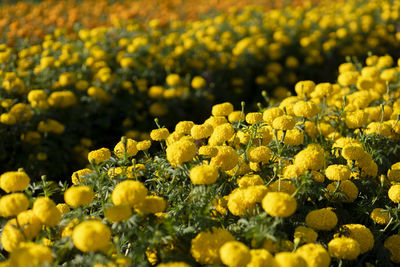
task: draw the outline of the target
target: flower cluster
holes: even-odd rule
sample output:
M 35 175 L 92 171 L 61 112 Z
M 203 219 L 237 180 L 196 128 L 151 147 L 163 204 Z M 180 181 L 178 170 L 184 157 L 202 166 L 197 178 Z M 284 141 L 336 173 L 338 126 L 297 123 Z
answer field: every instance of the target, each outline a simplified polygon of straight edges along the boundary
M 147 139 L 154 117 L 159 117 L 162 124 L 170 128 L 181 120 L 202 121 L 209 108 L 215 103 L 229 101 L 238 106 L 242 99 L 252 107 L 261 100 L 261 91 L 267 91 L 263 95 L 273 105 L 274 99 L 286 98 L 297 81 L 305 79 L 333 81 L 336 66 L 348 55 L 364 57 L 369 51 L 379 54 L 395 54 L 399 47 L 400 35 L 396 32 L 399 15 L 399 1 L 319 1 L 314 5 L 294 1 L 293 5 L 277 8 L 248 5 L 260 1 L 252 0 L 236 0 L 237 8 L 229 8 L 233 1 L 183 1 L 172 0 L 124 1 L 49 1 L 38 4 L 21 3 L 2 6 L 0 14 L 0 47 L 0 155 L 0 162 L 6 171 L 24 167 L 29 174 L 46 174 L 63 177 L 71 171 L 70 166 L 84 165 L 87 153 L 94 147 L 112 145 L 112 137 L 125 135 L 136 140 Z M 366 69 L 361 76 L 373 79 L 381 75 L 379 82 L 359 78 L 355 68 L 343 66 L 338 81 L 343 86 L 357 85 L 365 90 L 378 86 L 380 91 L 386 91 L 385 81 L 395 82 L 397 72 L 390 68 L 381 73 L 373 68 Z M 295 89 L 302 98 L 311 96 L 322 99 L 333 92 L 328 84 L 318 85 L 315 90 L 311 82 L 302 82 Z M 318 111 L 314 102 L 302 101 L 292 108 L 295 116 L 313 118 Z M 368 119 L 365 113 L 353 111 L 348 113 L 345 120 L 347 127 L 356 129 Z M 286 135 L 286 143 L 302 144 L 302 133 L 292 128 Z M 346 99 L 359 107 L 366 95 L 360 92 Z M 375 123 L 368 126 L 368 133 L 378 131 L 388 133 L 388 129 Z M 254 113 L 246 117 L 246 123 L 256 124 L 262 119 L 260 114 Z M 276 121 L 276 127 L 290 128 L 293 121 L 284 119 Z M 213 144 L 221 141 L 220 128 L 211 139 Z M 201 15 L 206 13 L 206 20 L 196 20 Z M 371 108 L 370 112 L 379 117 L 379 112 Z M 386 63 L 378 63 L 378 68 L 386 68 Z M 229 115 L 233 118 L 241 115 L 237 112 Z M 207 128 L 198 133 L 207 135 Z M 222 12 L 209 13 L 211 9 Z
M 123 136 L 112 150 L 103 147 L 88 153 L 88 167 L 72 173 L 72 187 L 58 186 L 43 179 L 40 183 L 32 182 L 23 170 L 1 174 L 0 186 L 7 194 L 0 198 L 0 215 L 7 219 L 1 235 L 1 245 L 10 254 L 5 264 L 12 266 L 25 266 L 29 263 L 42 264 L 95 266 L 186 266 L 211 265 L 242 266 L 329 266 L 339 264 L 353 267 L 357 260 L 363 264 L 375 263 L 384 266 L 400 263 L 400 236 L 398 230 L 400 214 L 399 143 L 400 133 L 398 125 L 400 114 L 399 68 L 389 56 L 368 56 L 365 67 L 349 62 L 340 65 L 338 82 L 316 84 L 310 80 L 298 82 L 295 87 L 297 95 L 288 97 L 275 106 L 260 107 L 259 111 L 246 113 L 242 104 L 242 110 L 236 110 L 233 104 L 226 102 L 214 105 L 211 110 L 212 115 L 200 123 L 181 121 L 173 128 L 160 127 L 150 132 L 151 141 L 139 141 Z M 59 194 L 63 194 L 64 202 L 60 201 Z

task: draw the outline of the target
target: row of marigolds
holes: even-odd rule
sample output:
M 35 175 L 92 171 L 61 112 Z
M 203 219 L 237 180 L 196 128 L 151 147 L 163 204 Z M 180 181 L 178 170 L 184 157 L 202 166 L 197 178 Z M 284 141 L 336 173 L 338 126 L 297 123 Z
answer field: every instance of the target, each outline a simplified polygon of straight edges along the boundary
M 301 81 L 294 87 L 297 95 L 284 99 L 279 105 L 246 114 L 228 102 L 212 106 L 212 115 L 200 125 L 190 121 L 179 121 L 173 132 L 161 127 L 150 132 L 151 141 L 138 142 L 124 136 L 112 152 L 105 147 L 88 153 L 90 167 L 74 172 L 71 178 L 74 185 L 68 188 L 44 180 L 29 185 L 30 179 L 23 171 L 4 173 L 0 178 L 0 186 L 7 194 L 0 199 L 0 215 L 9 219 L 2 230 L 1 243 L 10 256 L 3 264 L 7 266 L 26 266 L 33 264 L 95 266 L 188 266 L 211 265 L 242 266 L 354 266 L 355 263 L 383 266 L 400 263 L 399 206 L 400 201 L 399 124 L 400 105 L 397 68 L 391 68 L 394 60 L 390 57 L 368 57 L 367 66 L 361 69 L 352 63 L 341 64 L 338 84 L 320 83 Z M 65 203 L 60 202 L 59 193 L 63 193 Z M 149 152 L 150 146 L 159 152 Z
M 76 27 L 75 38 L 71 37 L 66 28 L 57 28 L 41 42 L 35 45 L 24 42 L 15 46 L 0 43 L 0 137 L 0 165 L 10 170 L 22 167 L 30 174 L 46 173 L 54 177 L 61 177 L 71 172 L 68 168 L 77 164 L 75 158 L 86 158 L 90 141 L 95 146 L 108 146 L 116 141 L 108 139 L 123 135 L 138 139 L 153 127 L 153 116 L 159 117 L 163 124 L 171 127 L 181 120 L 189 119 L 198 122 L 204 120 L 204 116 L 213 103 L 228 101 L 238 105 L 243 100 L 252 108 L 262 99 L 260 91 L 265 90 L 270 95 L 280 99 L 285 98 L 296 82 L 304 78 L 334 82 L 337 67 L 348 55 L 363 57 L 370 51 L 380 55 L 388 53 L 394 56 L 398 53 L 400 35 L 397 31 L 400 1 L 353 1 L 324 1 L 314 6 L 285 7 L 281 9 L 265 10 L 261 7 L 250 6 L 235 12 L 207 16 L 201 21 L 176 21 L 166 24 L 159 20 L 152 20 L 145 24 L 127 20 L 118 21 L 113 26 L 90 28 Z M 75 9 L 76 5 L 56 2 L 56 16 L 61 13 L 62 6 L 70 8 L 70 27 L 77 19 Z M 96 6 L 95 14 L 102 13 L 106 8 L 104 0 Z M 45 158 L 53 158 L 52 165 Z M 57 18 L 49 15 L 50 22 Z M 13 24 L 12 28 L 17 29 L 19 24 Z M 91 2 L 84 2 L 84 8 Z

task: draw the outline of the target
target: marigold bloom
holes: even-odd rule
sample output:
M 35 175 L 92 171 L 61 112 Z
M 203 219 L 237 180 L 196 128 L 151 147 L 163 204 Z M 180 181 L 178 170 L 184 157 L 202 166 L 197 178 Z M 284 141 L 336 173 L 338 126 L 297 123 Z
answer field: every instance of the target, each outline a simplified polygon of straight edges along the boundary
M 308 267 L 326 267 L 330 266 L 331 260 L 330 256 L 328 252 L 322 245 L 309 243 L 300 247 L 296 250 L 296 254 L 302 257 L 306 262 Z
M 400 201 L 400 185 L 393 185 L 389 188 L 388 193 L 388 195 L 391 201 L 393 201 L 395 203 L 399 203 Z
M 262 201 L 262 206 L 265 211 L 266 212 L 270 215 L 274 217 L 281 217 L 283 218 L 291 216 L 296 210 L 297 208 L 297 203 L 295 199 L 288 194 L 287 193 L 279 192 L 268 192 Z
M 200 165 L 193 167 L 190 171 L 190 172 L 189 176 L 193 184 L 198 184 L 198 185 L 202 184 L 206 185 L 210 184 L 215 183 L 218 178 L 218 170 L 216 167 L 209 165 Z
M 126 180 L 116 185 L 112 193 L 112 200 L 115 205 L 128 204 L 132 207 L 134 207 L 138 205 L 144 201 L 147 194 L 147 189 L 141 182 L 137 181 L 130 180 Z
M 103 162 L 107 160 L 111 157 L 111 152 L 109 149 L 105 148 L 100 148 L 100 149 L 89 152 L 88 157 L 89 162 L 93 162 L 96 164 L 102 163 Z
M 123 140 L 122 140 L 119 142 L 117 144 L 114 148 L 114 153 L 118 158 L 122 158 L 125 154 L 126 153 L 128 157 L 132 157 L 136 155 L 138 151 L 137 147 L 137 143 L 135 140 L 128 138 L 127 138 L 125 143 L 125 145 Z
M 354 239 L 346 237 L 337 237 L 333 239 L 328 243 L 328 249 L 331 256 L 335 258 L 347 260 L 354 260 L 359 256 L 360 252 L 360 244 Z
M 30 182 L 30 179 L 28 175 L 23 171 L 10 171 L 12 172 L 7 172 L 3 173 L 0 177 L 0 186 L 4 191 L 8 193 L 13 192 L 21 191 L 25 190 L 28 186 Z
M 302 257 L 295 253 L 289 252 L 280 252 L 275 255 L 275 260 L 277 264 L 278 267 L 307 267 L 307 263 L 306 262 Z
M 190 251 L 192 256 L 198 263 L 203 264 L 213 264 L 213 265 L 222 263 L 219 254 L 219 250 L 226 242 L 235 240 L 234 236 L 228 231 L 224 229 L 214 227 L 210 230 L 206 230 L 199 233 L 191 242 L 191 247 Z
M 111 238 L 111 230 L 104 224 L 98 221 L 85 221 L 76 226 L 73 231 L 72 238 L 74 245 L 80 250 L 84 252 L 94 251 L 98 251 L 106 246 L 110 242 Z
M 56 225 L 60 222 L 61 218 L 61 213 L 57 208 L 54 202 L 54 201 L 47 197 L 38 197 L 34 202 L 32 210 L 34 213 L 40 220 L 44 225 L 52 227 Z
M 64 199 L 67 204 L 72 207 L 84 206 L 88 205 L 93 201 L 94 195 L 93 189 L 90 187 L 85 185 L 82 185 L 78 186 L 74 186 L 67 189 L 64 194 Z
M 390 259 L 395 263 L 400 263 L 400 235 L 396 234 L 396 235 L 389 236 L 385 241 L 384 243 L 384 247 L 390 251 L 391 255 Z
M 212 115 L 215 116 L 228 116 L 232 111 L 233 113 L 234 108 L 232 104 L 228 102 L 224 102 L 226 103 L 217 104 L 212 107 Z
M 236 241 L 229 241 L 225 243 L 224 243 L 219 250 L 219 253 L 221 261 L 226 265 L 230 267 L 237 267 L 246 266 L 250 261 L 251 260 L 251 256 L 249 248 L 244 244 L 240 242 Z
M 31 266 L 42 266 L 46 264 L 51 264 L 53 261 L 53 257 L 51 249 L 49 247 L 31 242 L 26 242 L 28 243 L 23 243 L 16 249 L 11 252 L 9 256 L 10 262 L 10 266 L 20 267 Z
M 387 224 L 390 220 L 390 214 L 388 211 L 381 208 L 376 208 L 370 213 L 370 217 L 375 223 L 383 225 Z
M 25 194 L 21 193 L 11 193 L 13 194 L 6 195 L 0 198 L 0 216 L 5 217 L 9 217 L 18 215 L 19 213 L 28 209 L 29 205 L 29 200 Z
M 331 230 L 337 225 L 338 219 L 335 213 L 329 208 L 324 208 L 322 209 L 314 210 L 308 213 L 305 219 L 306 224 L 310 227 L 316 230 L 330 231 Z

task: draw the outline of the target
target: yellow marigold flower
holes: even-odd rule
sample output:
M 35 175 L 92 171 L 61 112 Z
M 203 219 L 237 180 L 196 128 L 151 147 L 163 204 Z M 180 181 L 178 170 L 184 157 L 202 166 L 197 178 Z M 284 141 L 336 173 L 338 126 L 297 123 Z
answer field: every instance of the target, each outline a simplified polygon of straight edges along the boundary
M 218 178 L 218 171 L 216 167 L 209 165 L 200 165 L 193 167 L 190 171 L 190 172 L 189 176 L 193 184 L 200 185 L 208 185 L 214 183 L 215 183 Z
M 5 251 L 10 252 L 17 248 L 20 244 L 21 242 L 25 241 L 25 239 L 21 231 L 19 230 L 17 225 L 15 219 L 13 219 L 15 223 L 16 224 L 12 225 L 8 223 L 4 226 L 1 237 L 1 243 Z M 40 222 L 39 224 L 39 231 L 40 229 Z
M 0 122 L 3 124 L 8 125 L 12 125 L 16 124 L 17 120 L 17 118 L 12 114 L 8 113 L 4 113 L 0 115 Z
M 179 75 L 177 74 L 169 74 L 166 78 L 166 83 L 170 86 L 176 86 L 180 84 L 181 83 L 181 79 Z
M 177 123 L 175 127 L 175 131 L 179 133 L 186 134 L 190 134 L 191 132 L 192 127 L 195 125 L 194 122 L 190 121 L 181 121 Z
M 278 267 L 307 267 L 307 263 L 306 262 L 302 257 L 295 253 L 289 252 L 280 252 L 275 255 L 275 260 L 277 264 Z
M 159 128 L 161 129 L 153 129 L 150 134 L 151 139 L 155 141 L 161 141 L 167 139 L 170 134 L 168 130 L 169 129 L 163 128 Z
M 32 90 L 28 93 L 27 97 L 29 102 L 31 103 L 36 101 L 45 100 L 47 99 L 47 95 L 45 91 L 40 89 L 36 89 L 38 90 Z
M 148 94 L 150 98 L 159 98 L 163 96 L 164 88 L 165 87 L 155 85 L 151 87 L 150 87 L 148 92 L 146 93 Z
M 60 222 L 62 216 L 61 212 L 57 209 L 56 204 L 50 198 L 46 197 L 39 197 L 34 201 L 33 208 L 32 207 L 33 212 L 39 219 L 43 224 L 47 226 L 52 227 L 56 225 Z
M 287 145 L 299 146 L 300 145 L 304 142 L 304 136 L 303 131 L 301 131 L 296 128 L 294 128 L 294 129 L 286 131 L 286 133 L 283 142 Z M 279 131 L 277 135 L 279 141 L 280 140 L 281 140 L 283 136 L 283 131 Z
M 232 104 L 228 102 L 224 102 L 226 103 L 217 104 L 212 107 L 212 115 L 215 116 L 227 116 L 231 113 L 233 112 L 234 108 Z
M 373 134 L 373 133 L 388 137 L 391 136 L 391 132 L 392 132 L 391 126 L 385 123 L 376 122 L 372 122 L 368 124 L 366 129 L 365 130 L 365 134 Z
M 67 189 L 64 194 L 64 199 L 67 204 L 72 207 L 84 206 L 88 205 L 93 201 L 94 195 L 93 189 L 90 187 L 85 185 L 82 185 L 78 186 L 74 186 Z
M 33 112 L 29 105 L 27 104 L 22 103 L 18 103 L 11 107 L 11 108 L 8 113 L 9 114 L 14 116 L 17 122 L 25 122 L 29 121 L 32 117 L 33 116 Z
M 138 205 L 144 201 L 147 195 L 147 188 L 140 182 L 138 181 L 126 180 L 116 185 L 112 193 L 112 200 L 115 206 L 116 205 L 128 204 L 132 207 L 134 207 Z
M 12 192 L 21 191 L 25 190 L 28 186 L 30 182 L 30 179 L 28 175 L 23 171 L 10 171 L 12 172 L 7 172 L 3 173 L 0 177 L 0 188 L 4 190 L 4 191 L 8 193 Z
M 251 256 L 249 248 L 244 244 L 238 241 L 229 241 L 225 243 L 224 243 L 219 250 L 219 253 L 221 261 L 226 265 L 230 267 L 238 267 L 245 266 L 250 262 L 251 258 Z
M 222 263 L 219 254 L 219 250 L 226 242 L 235 240 L 234 236 L 231 233 L 224 229 L 214 227 L 210 230 L 206 230 L 199 233 L 191 242 L 191 247 L 190 251 L 192 256 L 198 263 L 203 264 L 209 264 L 216 265 Z
M 356 70 L 356 66 L 353 63 L 347 62 L 345 63 L 340 64 L 338 69 L 339 71 L 339 73 L 343 73 L 349 71 L 354 71 Z
M 393 169 L 393 165 L 392 164 L 392 169 L 388 170 L 387 174 L 387 178 L 391 181 L 398 182 L 400 182 L 400 169 Z
M 295 121 L 293 117 L 289 115 L 283 115 L 278 117 L 273 120 L 272 127 L 277 130 L 290 130 L 294 128 L 295 126 Z
M 250 251 L 250 255 L 251 257 L 250 262 L 245 266 L 248 267 L 272 267 L 276 266 L 276 263 L 274 258 L 268 250 L 264 249 L 251 249 Z
M 151 141 L 149 140 L 143 140 L 145 141 L 141 141 L 137 143 L 137 149 L 140 151 L 144 151 L 149 149 L 151 145 Z
M 56 205 L 56 208 L 63 214 L 70 212 L 70 209 L 68 205 L 64 203 L 60 203 Z
M 317 233 L 312 229 L 307 227 L 301 226 L 299 226 L 295 228 L 294 237 L 294 239 L 299 241 L 299 243 L 315 243 L 318 237 L 318 233 Z
M 360 252 L 360 244 L 355 240 L 351 238 L 345 237 L 336 237 L 329 242 L 328 245 L 329 254 L 333 257 L 335 258 L 347 260 L 354 260 L 359 256 Z
M 106 90 L 105 90 L 102 88 L 93 86 L 89 88 L 88 87 L 87 94 L 90 96 L 96 99 L 107 102 L 109 101 L 111 97 Z M 50 99 L 49 102 L 50 104 Z
M 195 144 L 194 143 L 190 141 L 182 140 L 183 141 L 178 141 L 172 144 L 167 147 L 166 152 L 167 160 L 172 164 L 170 165 L 176 166 L 180 165 L 185 162 L 191 161 L 193 159 L 197 152 L 197 148 Z
M 105 218 L 111 223 L 124 221 L 129 218 L 132 214 L 132 211 L 129 205 L 123 204 L 124 205 L 119 205 L 111 206 L 106 209 L 104 213 Z
M 51 249 L 49 247 L 31 242 L 26 242 L 28 243 L 23 243 L 16 249 L 11 252 L 9 256 L 10 266 L 20 267 L 33 266 L 42 266 L 46 264 L 51 264 L 53 261 L 53 257 Z
M 50 133 L 61 134 L 64 132 L 65 128 L 65 126 L 57 121 L 56 120 L 48 119 L 45 121 L 40 121 L 37 127 L 37 131 L 43 133 Z
M 390 214 L 388 211 L 381 208 L 376 208 L 370 213 L 370 217 L 375 223 L 383 225 L 387 224 L 390 220 Z
M 209 139 L 209 144 L 212 145 L 216 145 L 227 141 L 232 138 L 235 132 L 233 126 L 229 123 L 225 123 L 215 127 L 214 130 Z
M 305 173 L 305 170 L 298 166 L 294 164 L 286 166 L 283 170 L 283 177 L 286 178 L 290 179 L 293 178 L 297 178 L 301 176 L 301 175 Z
M 283 192 L 268 192 L 262 201 L 262 206 L 265 211 L 266 212 L 270 215 L 274 217 L 281 217 L 283 218 L 291 216 L 296 210 L 297 208 L 297 204 L 296 199 L 295 199 L 288 194 Z
M 275 118 L 277 118 L 283 115 L 284 115 L 284 113 L 282 109 L 278 107 L 273 107 L 268 109 L 263 112 L 263 120 L 271 126 Z
M 247 123 L 250 124 L 255 124 L 260 123 L 263 119 L 263 114 L 259 112 L 251 112 L 253 113 L 248 113 L 245 118 Z
M 85 221 L 76 226 L 73 231 L 72 238 L 74 245 L 80 250 L 84 252 L 97 251 L 103 248 L 108 245 L 111 239 L 111 230 L 104 224 L 99 221 Z
M 231 112 L 228 116 L 228 121 L 232 123 L 234 122 L 238 122 L 238 121 L 246 119 L 245 118 L 245 116 L 243 112 L 241 111 L 235 111 Z
M 332 92 L 332 84 L 328 83 L 320 83 L 316 85 L 314 91 L 309 95 L 313 98 L 321 98 L 329 96 Z
M 365 125 L 368 121 L 368 114 L 362 110 L 358 110 L 351 112 L 347 113 L 345 118 L 345 122 L 348 128 L 352 129 L 359 128 Z
M 67 108 L 76 104 L 78 100 L 77 99 L 75 95 L 72 91 L 57 91 L 51 93 L 48 98 L 48 102 L 51 107 L 60 108 Z
M 306 262 L 308 267 L 329 267 L 331 262 L 331 260 L 330 256 L 328 252 L 322 245 L 318 244 L 313 244 L 309 243 L 300 247 L 296 250 L 296 254 L 303 258 Z
M 376 63 L 376 67 L 380 69 L 385 68 L 391 67 L 394 63 L 394 61 L 392 57 L 388 55 L 384 56 L 382 56 L 378 58 Z
M 237 153 L 232 147 L 228 146 L 219 146 L 217 155 L 211 159 L 210 165 L 220 168 L 224 171 L 228 171 L 232 169 L 237 165 L 239 161 L 239 157 Z
M 357 82 L 359 75 L 360 74 L 356 71 L 347 71 L 340 74 L 339 73 L 338 79 L 338 83 L 343 86 L 348 86 L 355 85 Z
M 341 232 L 342 230 L 344 236 L 351 238 L 355 240 L 359 243 L 360 247 L 360 252 L 361 254 L 365 253 L 373 248 L 374 244 L 374 237 L 370 229 L 360 224 L 347 224 L 341 226 Z
M 208 158 L 216 156 L 218 152 L 218 149 L 216 147 L 212 146 L 201 146 L 199 149 L 198 154 L 203 156 L 204 157 Z
M 110 159 L 111 155 L 111 151 L 109 149 L 105 148 L 100 148 L 100 149 L 89 152 L 88 157 L 89 162 L 93 162 L 96 164 L 98 164 Z
M 268 192 L 268 188 L 263 185 L 254 185 L 256 186 L 251 186 L 234 189 L 228 197 L 228 201 L 227 206 L 231 213 L 237 216 L 243 216 L 247 214 L 251 214 L 256 207 L 256 203 L 260 203 Z
M 146 196 L 145 200 L 135 207 L 135 211 L 138 213 L 143 214 L 153 214 L 157 213 L 164 212 L 167 207 L 167 203 L 162 197 L 156 196 Z
M 191 266 L 183 262 L 170 262 L 168 263 L 162 263 L 157 265 L 157 267 L 191 267 Z
M 191 82 L 191 86 L 195 89 L 200 89 L 206 87 L 207 84 L 205 79 L 203 77 L 199 76 L 195 76 L 192 80 Z
M 71 177 L 72 183 L 76 185 L 79 183 L 85 182 L 84 181 L 84 176 L 88 175 L 94 172 L 90 169 L 86 168 L 74 172 Z
M 304 170 L 319 170 L 323 168 L 324 166 L 324 151 L 322 147 L 318 145 L 314 145 L 312 144 L 307 147 L 307 148 L 303 150 L 298 153 L 297 154 L 294 159 L 294 164 L 303 169 Z
M 250 149 L 247 156 L 250 162 L 254 162 L 259 163 L 257 162 L 267 163 L 269 160 L 271 156 L 271 151 L 268 147 L 264 146 L 261 146 L 257 147 Z
M 388 193 L 388 195 L 391 201 L 393 201 L 395 203 L 399 203 L 400 201 L 400 185 L 393 185 L 389 188 Z
M 29 200 L 25 194 L 21 193 L 11 193 L 13 194 L 6 195 L 0 198 L 0 216 L 5 217 L 9 217 L 18 215 L 19 213 L 28 209 L 29 205 Z
M 119 142 L 117 144 L 114 148 L 114 153 L 118 158 L 122 158 L 125 154 L 125 153 L 129 156 L 127 157 L 132 157 L 136 155 L 138 152 L 137 146 L 137 142 L 135 140 L 128 138 L 126 138 L 126 142 L 125 145 L 123 140 L 122 140 Z
M 326 177 L 330 180 L 345 180 L 349 179 L 351 174 L 350 170 L 347 165 L 342 165 L 332 164 L 326 168 L 325 173 Z
M 354 202 L 357 197 L 358 197 L 359 191 L 357 187 L 352 181 L 348 180 L 343 180 L 345 181 L 341 181 L 339 186 L 338 191 L 343 193 L 346 195 L 343 197 L 339 197 L 340 202 L 349 203 Z M 333 182 L 335 183 L 332 183 L 327 186 L 327 191 L 332 194 L 335 190 L 337 186 L 337 182 Z M 332 199 L 335 200 L 337 199 Z
M 308 226 L 316 230 L 330 231 L 331 230 L 337 225 L 338 219 L 336 215 L 332 210 L 331 212 L 331 208 L 323 208 L 321 209 L 313 210 L 306 215 L 305 221 L 307 225 Z
M 237 180 L 237 185 L 238 183 L 239 188 L 245 188 L 251 186 L 259 185 L 263 185 L 264 183 L 260 175 L 254 174 L 250 174 L 252 175 L 246 175 L 242 177 Z
M 297 82 L 295 86 L 295 90 L 298 96 L 301 97 L 308 97 L 313 91 L 315 87 L 315 83 L 314 82 L 309 80 L 304 80 L 306 81 L 301 81 Z
M 191 129 L 191 136 L 196 140 L 205 138 L 209 137 L 213 133 L 214 129 L 212 125 L 207 123 L 205 123 L 201 125 L 194 125 Z
M 293 111 L 296 116 L 301 117 L 309 118 L 313 117 L 318 114 L 318 109 L 317 105 L 312 102 L 308 101 L 298 101 L 293 107 Z
M 391 255 L 390 259 L 395 263 L 400 263 L 400 235 L 396 234 L 391 236 L 390 236 L 386 239 L 384 243 L 384 247 L 390 251 Z

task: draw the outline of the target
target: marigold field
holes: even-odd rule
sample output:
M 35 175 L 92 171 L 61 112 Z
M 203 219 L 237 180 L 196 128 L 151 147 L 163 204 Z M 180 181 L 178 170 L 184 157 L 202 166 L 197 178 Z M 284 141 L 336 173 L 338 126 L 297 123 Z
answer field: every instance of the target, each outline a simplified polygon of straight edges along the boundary
M 254 267 L 400 266 L 400 0 L 305 1 L 261 0 L 169 0 L 109 1 L 105 0 L 33 1 L 3 1 L 0 6 L 0 267 L 59 266 L 122 267 L 129 266 L 184 267 L 209 266 Z

